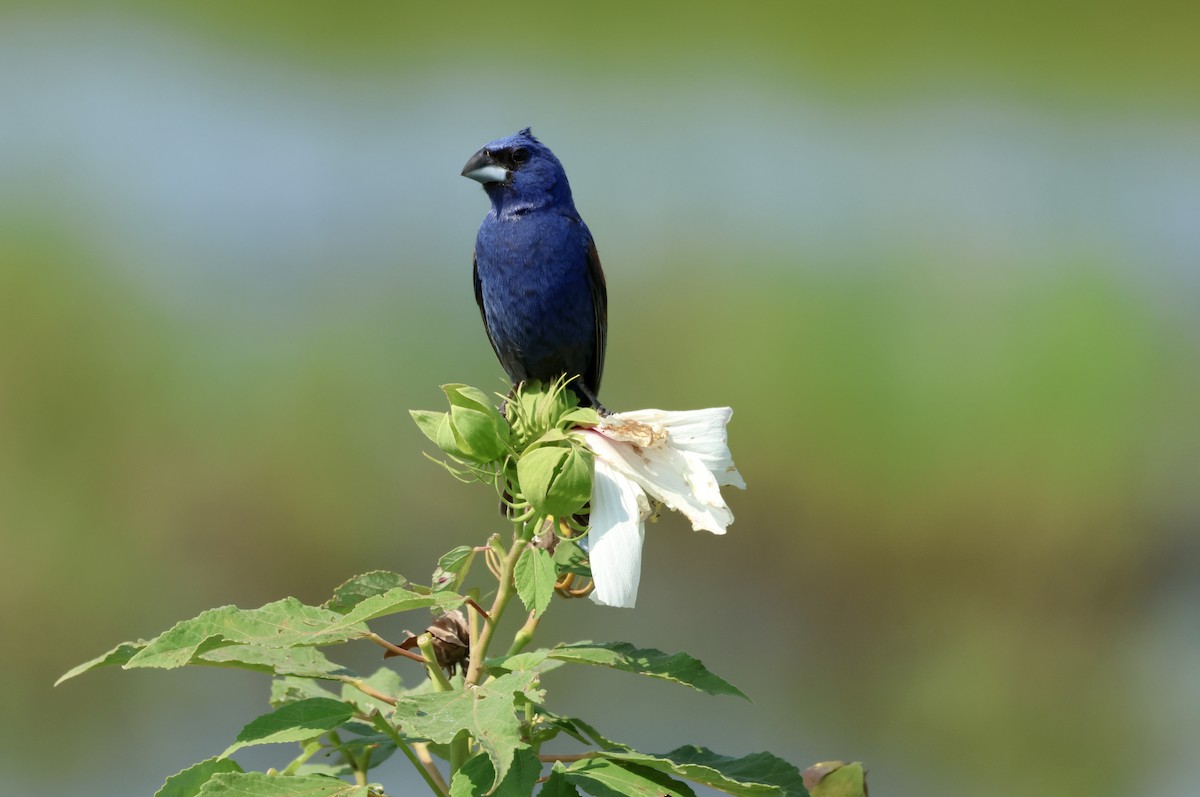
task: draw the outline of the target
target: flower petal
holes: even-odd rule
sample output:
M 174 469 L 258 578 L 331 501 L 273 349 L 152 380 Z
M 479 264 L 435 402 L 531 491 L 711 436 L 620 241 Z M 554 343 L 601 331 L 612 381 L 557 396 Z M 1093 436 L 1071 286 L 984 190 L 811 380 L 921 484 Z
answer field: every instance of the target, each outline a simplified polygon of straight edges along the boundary
M 591 507 L 590 528 L 587 539 L 591 571 L 595 588 L 590 598 L 598 604 L 626 608 L 634 608 L 640 579 L 641 557 L 644 535 L 644 519 L 649 515 L 649 506 L 644 493 L 639 486 L 597 458 L 595 462 Z
M 611 416 L 660 427 L 666 430 L 670 447 L 693 453 L 700 457 L 720 485 L 746 489 L 746 484 L 734 465 L 729 447 L 726 427 L 732 416 L 732 410 L 729 406 L 688 411 L 667 411 L 649 409 L 618 413 Z
M 605 437 L 601 427 L 584 431 L 584 440 L 596 455 L 597 467 L 602 463 L 617 473 L 635 482 L 647 493 L 670 508 L 683 514 L 691 521 L 694 530 L 705 530 L 723 535 L 734 518 L 721 495 L 717 481 L 699 454 L 676 450 L 667 445 L 644 448 L 631 444 L 614 442 Z

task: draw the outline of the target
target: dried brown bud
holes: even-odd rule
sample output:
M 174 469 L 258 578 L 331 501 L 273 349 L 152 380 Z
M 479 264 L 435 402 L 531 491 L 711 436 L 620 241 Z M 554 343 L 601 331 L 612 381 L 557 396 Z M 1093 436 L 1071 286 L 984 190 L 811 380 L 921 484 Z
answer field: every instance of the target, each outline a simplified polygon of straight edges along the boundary
M 436 662 L 450 677 L 456 668 L 460 668 L 464 674 L 470 653 L 468 624 L 464 615 L 460 610 L 455 610 L 442 615 L 423 631 L 431 636 Z M 417 634 L 406 631 L 406 638 L 397 645 L 402 649 L 411 650 L 417 647 Z M 384 658 L 397 655 L 389 651 Z

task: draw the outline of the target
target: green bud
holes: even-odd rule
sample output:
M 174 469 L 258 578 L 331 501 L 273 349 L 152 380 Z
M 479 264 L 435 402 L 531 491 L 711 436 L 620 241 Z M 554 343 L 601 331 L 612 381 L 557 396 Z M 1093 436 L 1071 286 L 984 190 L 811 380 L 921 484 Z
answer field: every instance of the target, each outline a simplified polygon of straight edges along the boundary
M 449 438 L 444 427 L 439 427 L 436 442 L 444 451 L 481 464 L 489 463 L 502 457 L 508 448 L 510 433 L 508 423 L 490 402 L 486 394 L 475 388 L 459 384 L 450 384 L 442 387 L 451 406 L 448 425 Z M 451 445 L 457 449 L 457 454 L 446 446 Z
M 522 494 L 538 513 L 556 517 L 566 517 L 578 512 L 591 497 L 594 458 L 591 451 L 565 438 L 555 429 L 527 448 L 517 461 L 517 477 Z

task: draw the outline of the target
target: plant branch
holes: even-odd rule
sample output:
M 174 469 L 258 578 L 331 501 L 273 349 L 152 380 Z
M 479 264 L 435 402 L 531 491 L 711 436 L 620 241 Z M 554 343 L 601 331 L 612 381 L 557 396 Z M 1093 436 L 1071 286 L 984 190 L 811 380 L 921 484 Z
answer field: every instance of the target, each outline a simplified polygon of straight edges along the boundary
M 449 788 L 430 758 L 428 766 L 422 761 L 404 739 L 396 730 L 380 713 L 376 712 L 371 718 L 373 725 L 390 737 L 401 751 L 410 761 L 418 771 L 433 793 L 439 797 L 449 797 Z
M 370 697 L 381 701 L 389 705 L 396 706 L 397 698 L 378 691 L 373 688 L 360 679 L 345 676 L 339 679 L 339 680 L 352 686 Z
M 498 588 L 490 612 L 490 622 L 485 623 L 477 644 L 472 649 L 470 655 L 470 663 L 465 681 L 469 685 L 477 684 L 482 676 L 487 652 L 498 625 L 499 619 L 515 590 L 513 575 L 517 563 L 528 544 L 517 533 L 517 538 L 501 563 Z
M 423 664 L 427 662 L 419 655 L 404 649 L 384 639 L 374 632 L 369 632 L 363 637 L 387 649 L 392 654 L 405 657 Z

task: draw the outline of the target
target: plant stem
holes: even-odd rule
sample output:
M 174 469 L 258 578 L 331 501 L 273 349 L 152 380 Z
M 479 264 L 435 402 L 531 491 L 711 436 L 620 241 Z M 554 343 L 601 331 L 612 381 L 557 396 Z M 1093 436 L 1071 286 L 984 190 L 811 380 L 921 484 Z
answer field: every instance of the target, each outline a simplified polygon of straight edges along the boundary
M 449 797 L 449 788 L 430 758 L 429 765 L 424 764 L 416 755 L 408 744 L 396 730 L 380 713 L 376 712 L 371 718 L 373 724 L 392 739 L 400 750 L 410 761 L 418 771 L 433 793 L 439 797 Z
M 491 621 L 484 624 L 478 642 L 471 650 L 469 667 L 465 681 L 466 685 L 474 685 L 478 683 L 483 674 L 486 655 L 493 637 L 498 626 L 499 620 L 515 589 L 513 575 L 517 562 L 527 546 L 518 530 L 517 538 L 503 560 L 499 577 L 499 584 L 493 604 L 489 613 Z
M 307 762 L 314 755 L 321 750 L 321 745 L 319 740 L 313 739 L 303 746 L 301 754 L 288 764 L 282 772 L 285 775 L 294 775 L 298 768 Z
M 528 617 L 524 625 L 517 632 L 507 652 L 510 656 L 520 652 L 529 645 L 540 621 L 540 617 L 531 612 Z
M 417 644 L 423 655 L 427 670 L 434 685 L 435 690 L 441 692 L 452 691 L 453 687 L 441 667 L 437 662 L 436 653 L 433 647 L 433 639 L 430 634 L 426 633 L 417 637 Z

